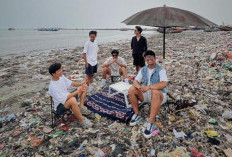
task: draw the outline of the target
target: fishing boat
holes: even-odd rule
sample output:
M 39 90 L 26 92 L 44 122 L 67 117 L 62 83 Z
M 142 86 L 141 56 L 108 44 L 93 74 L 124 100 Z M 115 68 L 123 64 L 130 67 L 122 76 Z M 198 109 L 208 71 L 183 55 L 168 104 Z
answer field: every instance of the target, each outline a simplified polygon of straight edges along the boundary
M 15 28 L 8 28 L 8 30 L 15 30 Z

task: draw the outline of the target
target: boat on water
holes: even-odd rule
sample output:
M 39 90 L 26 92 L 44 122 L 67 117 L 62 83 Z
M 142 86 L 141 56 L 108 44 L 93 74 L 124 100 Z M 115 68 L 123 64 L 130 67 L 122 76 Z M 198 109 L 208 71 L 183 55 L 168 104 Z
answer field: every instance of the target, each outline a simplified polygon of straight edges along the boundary
M 128 31 L 130 29 L 125 28 L 121 28 L 120 31 Z
M 15 28 L 8 28 L 8 30 L 15 30 Z
M 59 31 L 59 29 L 57 28 L 39 28 L 38 31 Z
M 165 32 L 168 33 L 180 33 L 184 30 L 183 29 L 179 28 L 166 28 L 166 31 Z M 164 33 L 164 30 L 163 28 L 159 28 L 156 30 L 160 33 Z

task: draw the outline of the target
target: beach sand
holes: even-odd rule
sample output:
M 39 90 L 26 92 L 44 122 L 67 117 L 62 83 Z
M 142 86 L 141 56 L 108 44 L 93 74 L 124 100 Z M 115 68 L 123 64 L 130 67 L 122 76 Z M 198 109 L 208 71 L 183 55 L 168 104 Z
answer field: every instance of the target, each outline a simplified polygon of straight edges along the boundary
M 208 33 L 201 31 L 187 31 L 177 34 L 166 34 L 166 59 L 161 64 L 167 71 L 169 85 L 168 85 L 170 93 L 178 100 L 183 99 L 187 100 L 191 102 L 196 102 L 200 105 L 206 105 L 209 111 L 216 112 L 219 116 L 226 110 L 231 110 L 232 100 L 232 73 L 228 67 L 232 65 L 232 61 L 223 53 L 227 51 L 232 51 L 232 46 L 228 44 L 232 43 L 232 32 L 212 32 Z M 49 116 L 50 112 L 49 105 L 50 101 L 47 92 L 49 83 L 51 78 L 48 69 L 49 65 L 57 61 L 62 64 L 65 76 L 69 78 L 74 74 L 79 76 L 80 82 L 84 77 L 84 64 L 82 54 L 83 47 L 77 47 L 76 49 L 54 50 L 48 53 L 43 52 L 36 54 L 25 56 L 14 56 L 0 59 L 0 106 L 1 116 L 12 113 L 16 114 L 21 119 L 26 118 L 30 115 L 36 117 L 44 117 Z M 98 55 L 98 72 L 94 78 L 94 93 L 100 90 L 102 69 L 102 64 L 109 55 L 112 49 L 118 49 L 120 53 L 119 55 L 125 59 L 127 63 L 127 71 L 129 76 L 133 76 L 135 69 L 132 64 L 132 60 L 130 46 L 130 41 L 119 41 L 100 45 L 100 52 Z M 138 150 L 150 153 L 150 150 L 154 149 L 159 152 L 162 150 L 174 150 L 172 143 L 174 139 L 171 131 L 174 126 L 162 128 L 163 132 L 157 137 L 146 141 L 141 134 L 137 137 L 142 139 L 143 144 L 138 144 Z M 0 142 L 4 145 L 3 152 L 7 153 L 6 155 L 15 154 L 11 151 L 14 141 L 19 141 L 16 145 L 25 140 L 23 136 L 27 137 L 30 131 L 26 131 L 20 135 L 21 139 L 10 140 L 9 137 L 13 130 L 1 132 L 0 134 L 3 138 Z M 203 153 L 210 155 L 214 153 L 209 144 L 203 140 L 196 134 L 193 140 L 184 142 L 185 147 L 193 146 Z M 156 52 L 157 58 L 162 58 L 162 48 L 163 37 L 161 33 L 147 38 L 148 48 Z M 197 134 L 208 127 L 205 121 L 212 117 L 202 114 L 201 112 L 197 120 L 192 122 L 197 125 L 192 128 Z M 131 139 L 131 134 L 125 133 L 121 130 L 117 132 L 118 137 L 109 131 L 105 131 L 106 134 L 103 139 L 109 143 L 110 139 L 116 140 L 121 137 L 120 142 L 127 139 Z M 38 103 L 41 107 L 40 111 L 26 114 L 25 108 L 20 106 L 24 101 L 28 101 L 32 104 Z M 100 122 L 93 118 L 95 125 L 95 129 L 102 130 L 102 128 L 114 122 L 103 117 Z M 63 143 L 61 137 L 55 142 L 51 142 L 52 146 L 46 149 L 46 146 L 41 146 L 46 155 L 52 152 L 56 154 L 55 147 L 59 144 Z M 157 118 L 157 122 L 162 122 L 164 126 L 169 123 L 168 117 L 172 115 L 163 108 L 159 113 L 166 115 L 166 120 L 163 115 Z M 23 143 L 17 150 L 18 153 L 23 152 L 23 148 L 27 148 L 30 144 Z M 104 145 L 98 144 L 91 144 L 91 141 L 88 146 L 95 150 Z M 122 153 L 126 153 L 136 154 L 126 143 L 126 150 Z M 175 118 L 181 120 L 183 116 L 188 117 L 188 111 L 184 111 L 185 114 L 181 115 L 177 114 Z M 188 130 L 187 124 L 175 126 L 183 130 Z M 72 139 L 73 132 L 64 137 L 67 141 Z M 228 148 L 223 142 L 220 146 L 221 149 Z M 217 58 L 210 58 L 213 52 L 217 54 Z M 220 126 L 209 126 L 213 129 L 219 130 Z M 81 135 L 81 128 L 75 130 L 77 134 Z M 161 147 L 155 146 L 158 143 L 163 143 L 165 146 Z M 120 124 L 122 128 L 127 127 L 126 124 Z M 225 137 L 221 135 L 220 140 L 224 141 Z M 213 117 L 219 121 L 220 117 Z M 149 115 L 143 112 L 144 117 Z M 43 126 L 50 124 L 44 122 Z M 178 139 L 175 143 L 181 143 Z M 167 147 L 164 143 L 169 143 Z M 213 62 L 217 65 L 212 66 Z M 201 144 L 206 146 L 199 147 Z M 8 110 L 3 112 L 4 108 Z M 83 137 L 88 135 L 84 133 Z M 217 150 L 220 154 L 221 150 Z M 9 127 L 6 124 L 5 128 Z M 228 132 L 224 129 L 223 132 Z M 33 150 L 38 153 L 39 151 Z

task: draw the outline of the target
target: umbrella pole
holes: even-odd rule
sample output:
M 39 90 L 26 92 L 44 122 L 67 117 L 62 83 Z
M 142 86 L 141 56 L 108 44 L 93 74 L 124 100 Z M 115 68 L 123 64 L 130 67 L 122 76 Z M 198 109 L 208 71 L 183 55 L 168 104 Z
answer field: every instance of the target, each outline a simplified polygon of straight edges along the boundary
M 164 27 L 163 30 L 163 59 L 165 59 L 165 37 L 166 31 L 166 27 Z

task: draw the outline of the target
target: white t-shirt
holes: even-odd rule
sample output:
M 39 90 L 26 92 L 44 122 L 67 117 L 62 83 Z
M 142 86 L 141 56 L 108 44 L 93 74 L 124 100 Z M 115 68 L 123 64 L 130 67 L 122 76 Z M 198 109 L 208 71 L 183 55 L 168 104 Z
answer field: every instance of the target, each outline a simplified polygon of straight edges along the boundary
M 163 69 L 159 72 L 160 79 L 160 83 L 161 81 L 165 81 L 168 82 L 167 75 L 166 76 L 166 71 L 167 70 Z M 136 80 L 137 80 L 140 84 L 143 78 L 141 70 L 143 69 L 141 69 L 135 79 Z M 154 70 L 154 69 L 155 68 L 151 69 L 148 68 L 149 75 L 148 78 L 149 82 L 148 80 L 148 85 L 150 85 L 150 79 L 152 74 Z
M 67 89 L 71 86 L 72 82 L 72 81 L 68 79 L 64 76 L 63 76 L 61 77 L 60 77 L 58 81 L 54 81 L 52 80 L 50 81 L 49 90 L 49 95 L 53 97 L 52 98 L 54 103 L 54 109 L 56 110 L 58 105 L 61 104 L 59 103 L 65 104 L 65 103 L 67 99 L 68 94 L 70 94 Z
M 93 42 L 92 42 L 89 40 L 85 43 L 83 53 L 86 53 L 87 62 L 92 66 L 95 66 L 97 63 L 97 53 L 100 51 L 96 40 Z
M 117 63 L 114 63 L 110 65 L 109 68 L 111 70 L 111 74 L 112 76 L 116 76 L 119 75 L 119 71 L 120 67 Z M 118 57 L 117 59 L 120 64 L 126 64 L 125 60 L 121 57 Z M 113 57 L 109 57 L 103 64 L 107 64 L 113 62 Z

